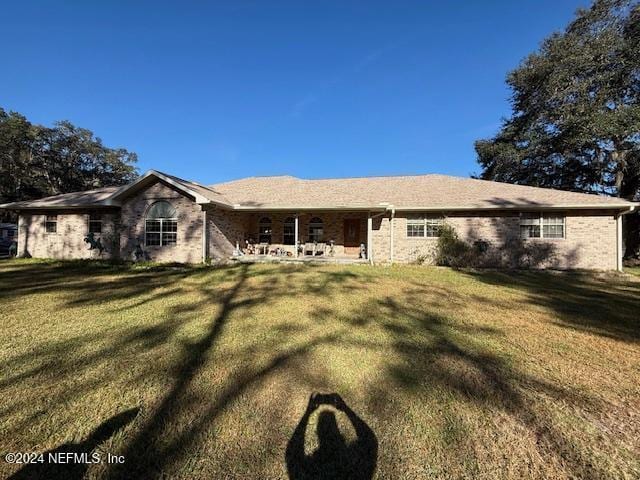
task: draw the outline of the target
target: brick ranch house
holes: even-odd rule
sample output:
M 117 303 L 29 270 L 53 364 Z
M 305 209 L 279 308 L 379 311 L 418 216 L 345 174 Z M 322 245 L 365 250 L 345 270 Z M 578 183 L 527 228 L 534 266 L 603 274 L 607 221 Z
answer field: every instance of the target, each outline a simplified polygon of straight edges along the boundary
M 632 211 L 636 204 L 616 198 L 439 175 L 404 176 L 308 180 L 287 176 L 253 177 L 207 186 L 151 170 L 125 186 L 58 195 L 37 200 L 0 205 L 19 214 L 18 255 L 48 258 L 114 258 L 131 259 L 141 252 L 150 260 L 192 263 L 214 260 L 228 260 L 248 239 L 267 246 L 266 252 L 306 258 L 311 252 L 297 246 L 328 242 L 333 245 L 330 255 L 339 258 L 357 258 L 363 254 L 371 263 L 407 263 L 433 256 L 440 224 L 446 223 L 454 227 L 460 237 L 468 241 L 483 240 L 497 251 L 510 249 L 509 239 L 518 238 L 528 243 L 551 246 L 555 254 L 543 262 L 542 267 L 610 270 L 622 268 L 622 216 Z M 90 249 L 86 239 L 89 233 L 105 247 L 104 251 Z

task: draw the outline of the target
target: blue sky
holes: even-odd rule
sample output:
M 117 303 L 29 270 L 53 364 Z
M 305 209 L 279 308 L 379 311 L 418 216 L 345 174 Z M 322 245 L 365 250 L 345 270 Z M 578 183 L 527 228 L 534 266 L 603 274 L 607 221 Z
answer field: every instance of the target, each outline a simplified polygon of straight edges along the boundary
M 34 122 L 48 125 L 63 118 L 95 132 L 108 145 L 138 152 L 140 170 L 152 168 L 207 183 L 253 175 L 288 174 L 309 178 L 427 173 L 441 173 L 466 176 L 477 171 L 473 141 L 494 134 L 509 109 L 505 75 L 547 35 L 564 27 L 586 0 L 452 1 L 279 2 L 280 1 L 183 2 L 9 2 L 3 6 L 2 73 L 0 77 L 0 106 L 23 113 Z

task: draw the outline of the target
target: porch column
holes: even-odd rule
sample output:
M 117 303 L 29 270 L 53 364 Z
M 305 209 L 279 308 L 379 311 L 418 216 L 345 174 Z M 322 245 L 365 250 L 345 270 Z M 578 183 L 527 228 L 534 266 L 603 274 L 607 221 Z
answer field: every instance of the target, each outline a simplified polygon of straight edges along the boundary
M 390 223 L 390 263 L 393 264 L 394 260 L 394 230 L 395 208 L 392 208 L 391 212 Z
M 373 263 L 372 240 L 372 219 L 370 211 L 368 214 L 367 221 L 367 258 L 371 264 Z
M 298 216 L 297 212 L 294 218 L 294 225 L 295 245 L 295 256 L 298 257 L 299 255 L 299 214 Z
M 622 215 L 617 213 L 616 218 L 616 270 L 621 272 L 623 269 L 623 250 L 622 227 Z

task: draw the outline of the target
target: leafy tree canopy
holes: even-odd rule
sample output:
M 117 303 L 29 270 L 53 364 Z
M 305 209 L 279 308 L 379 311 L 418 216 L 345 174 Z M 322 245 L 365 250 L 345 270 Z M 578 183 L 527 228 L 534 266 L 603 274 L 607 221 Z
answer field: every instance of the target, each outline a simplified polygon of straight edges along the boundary
M 56 122 L 52 128 L 30 123 L 23 115 L 0 108 L 0 203 L 32 199 L 52 195 L 108 186 L 124 185 L 134 179 L 138 173 L 135 165 L 137 161 L 136 154 L 121 148 L 116 149 L 108 148 L 89 130 L 77 127 L 67 121 Z
M 596 0 L 589 9 L 578 10 L 575 18 L 562 33 L 557 33 L 544 40 L 538 51 L 528 56 L 506 79 L 512 91 L 512 113 L 494 138 L 476 141 L 475 147 L 482 170 L 481 178 L 528 185 L 551 187 L 577 191 L 603 193 L 633 199 L 640 195 L 640 6 L 638 0 Z

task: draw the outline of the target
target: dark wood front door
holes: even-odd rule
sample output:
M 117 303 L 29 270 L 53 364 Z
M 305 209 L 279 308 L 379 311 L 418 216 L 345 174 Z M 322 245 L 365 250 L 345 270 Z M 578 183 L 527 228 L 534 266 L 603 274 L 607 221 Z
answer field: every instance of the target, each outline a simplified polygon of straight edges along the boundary
M 359 252 L 360 245 L 362 242 L 360 231 L 361 231 L 361 219 L 344 219 L 344 244 L 345 254 L 353 254 L 357 255 Z

